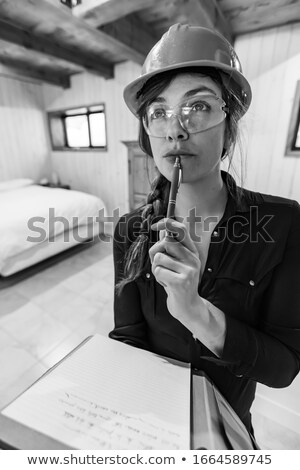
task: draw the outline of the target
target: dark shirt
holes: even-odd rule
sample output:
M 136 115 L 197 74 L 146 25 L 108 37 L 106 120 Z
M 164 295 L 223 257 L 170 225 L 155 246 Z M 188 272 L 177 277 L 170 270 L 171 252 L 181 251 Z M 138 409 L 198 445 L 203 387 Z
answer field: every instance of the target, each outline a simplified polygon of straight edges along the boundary
M 172 358 L 191 363 L 192 367 L 204 371 L 213 381 L 247 427 L 251 431 L 251 417 L 250 410 L 255 394 L 256 382 L 278 388 L 288 386 L 298 373 L 300 364 L 300 205 L 295 201 L 250 191 L 237 187 L 232 177 L 222 171 L 222 177 L 230 190 L 224 215 L 212 234 L 206 265 L 198 290 L 198 294 L 223 311 L 226 317 L 226 334 L 224 347 L 220 359 L 216 356 L 198 340 L 194 339 L 190 331 L 169 313 L 166 302 L 166 291 L 153 277 L 149 258 L 142 275 L 137 280 L 126 285 L 119 296 L 115 295 L 114 309 L 115 328 L 109 335 L 113 338 Z M 132 242 L 137 236 L 141 218 L 139 209 L 122 216 L 115 230 L 114 243 L 115 283 L 122 279 L 124 255 Z M 157 241 L 158 233 L 151 230 L 150 245 Z

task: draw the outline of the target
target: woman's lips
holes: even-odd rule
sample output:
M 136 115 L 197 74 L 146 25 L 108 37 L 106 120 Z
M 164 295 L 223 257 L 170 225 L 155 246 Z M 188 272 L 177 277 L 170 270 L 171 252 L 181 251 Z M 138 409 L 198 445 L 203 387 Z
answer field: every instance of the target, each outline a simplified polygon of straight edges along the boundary
M 163 157 L 167 160 L 173 163 L 175 162 L 176 158 L 176 157 L 180 156 L 181 160 L 185 160 L 193 157 L 195 155 L 189 154 L 178 154 L 174 155 L 170 155 Z
M 165 157 L 163 158 L 170 158 L 174 159 L 178 156 L 182 157 L 180 158 L 190 157 L 194 156 L 194 155 L 190 153 L 181 152 L 177 152 L 171 153 L 173 152 L 169 152 L 163 156 Z

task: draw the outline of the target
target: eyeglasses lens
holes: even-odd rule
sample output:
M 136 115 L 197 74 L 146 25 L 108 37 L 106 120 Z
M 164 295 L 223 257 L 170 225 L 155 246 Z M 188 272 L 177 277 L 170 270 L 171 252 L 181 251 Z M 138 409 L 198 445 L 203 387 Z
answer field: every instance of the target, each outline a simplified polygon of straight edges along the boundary
M 225 119 L 226 115 L 224 108 L 226 104 L 221 98 L 211 95 L 202 95 L 200 96 L 195 96 L 191 99 L 183 102 L 172 108 L 168 107 L 165 103 L 157 102 L 150 104 L 146 110 L 145 116 L 143 120 L 145 129 L 150 136 L 157 137 L 164 137 L 167 135 L 169 122 L 175 115 L 177 117 L 182 127 L 189 133 L 197 133 L 211 128 L 219 124 Z

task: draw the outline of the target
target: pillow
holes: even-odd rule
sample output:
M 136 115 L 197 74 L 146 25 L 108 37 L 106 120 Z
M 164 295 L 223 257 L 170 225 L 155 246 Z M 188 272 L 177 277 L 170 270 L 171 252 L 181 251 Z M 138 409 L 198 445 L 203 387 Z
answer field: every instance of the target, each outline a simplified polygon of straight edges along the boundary
M 8 191 L 20 188 L 26 186 L 34 184 L 34 180 L 33 180 L 29 178 L 19 178 L 15 179 L 6 181 L 0 182 L 0 192 Z

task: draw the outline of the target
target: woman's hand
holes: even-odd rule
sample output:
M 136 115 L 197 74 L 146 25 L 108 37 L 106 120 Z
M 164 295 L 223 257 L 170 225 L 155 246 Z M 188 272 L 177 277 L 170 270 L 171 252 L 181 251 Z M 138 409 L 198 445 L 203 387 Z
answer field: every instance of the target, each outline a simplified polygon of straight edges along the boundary
M 151 226 L 152 230 L 160 231 L 160 240 L 150 248 L 149 252 L 153 274 L 158 282 L 164 287 L 168 296 L 167 301 L 168 309 L 171 315 L 182 323 L 191 333 L 211 350 L 215 354 L 220 357 L 223 349 L 226 331 L 226 319 L 224 313 L 208 301 L 199 296 L 198 287 L 200 276 L 201 264 L 196 247 L 189 234 L 185 225 L 172 219 L 163 219 Z M 166 231 L 174 233 L 177 237 L 164 236 Z
M 172 219 L 163 219 L 151 226 L 152 230 L 173 232 L 177 238 L 173 238 L 168 235 L 163 237 L 154 245 L 149 249 L 149 254 L 152 265 L 152 272 L 156 279 L 165 289 L 168 296 L 167 302 L 169 313 L 188 327 L 189 323 L 189 312 L 192 306 L 196 305 L 201 298 L 198 294 L 198 287 L 200 276 L 201 263 L 199 257 L 198 252 L 191 238 L 185 225 Z

